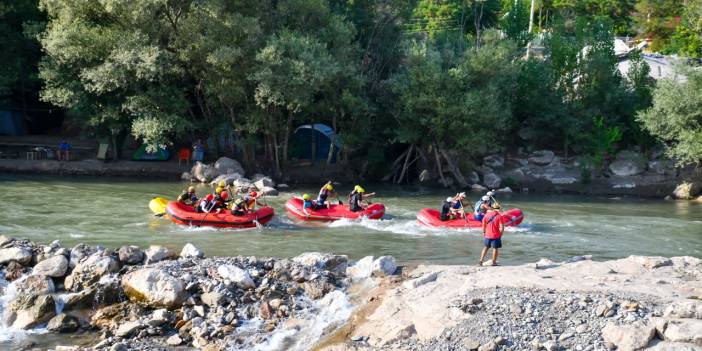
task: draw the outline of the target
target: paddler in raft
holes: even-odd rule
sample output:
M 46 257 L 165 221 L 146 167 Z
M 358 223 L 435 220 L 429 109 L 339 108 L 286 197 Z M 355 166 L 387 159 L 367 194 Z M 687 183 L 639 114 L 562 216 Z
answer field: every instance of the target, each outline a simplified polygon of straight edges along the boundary
M 364 207 L 363 200 L 369 205 L 371 203 L 367 200 L 371 197 L 375 195 L 375 193 L 366 193 L 364 189 L 360 185 L 356 185 L 353 190 L 349 195 L 349 207 L 350 211 L 355 212 L 363 211 L 367 206 L 366 204 Z
M 190 186 L 185 190 L 178 196 L 177 201 L 186 205 L 195 207 L 198 203 L 198 199 L 195 188 L 194 186 Z
M 264 206 L 264 204 L 260 203 L 258 200 L 260 196 L 252 187 L 248 195 L 249 196 L 249 200 L 247 200 L 247 207 L 249 211 L 254 211 L 257 204 L 259 206 Z
M 231 214 L 237 216 L 241 216 L 249 213 L 254 212 L 257 202 L 257 198 L 256 198 L 258 194 L 254 191 L 253 191 L 248 194 L 238 197 L 232 202 L 231 207 Z
M 310 215 L 309 210 L 310 210 L 314 211 L 319 209 L 321 207 L 316 203 L 317 202 L 312 200 L 311 196 L 308 194 L 303 194 L 302 198 L 303 200 L 303 207 L 302 209 L 308 219 L 309 219 Z
M 317 206 L 326 206 L 329 210 L 331 207 L 331 203 L 327 202 L 328 197 L 333 195 L 337 200 L 339 204 L 342 204 L 336 192 L 335 192 L 331 181 L 329 181 L 323 185 L 319 192 L 316 202 Z

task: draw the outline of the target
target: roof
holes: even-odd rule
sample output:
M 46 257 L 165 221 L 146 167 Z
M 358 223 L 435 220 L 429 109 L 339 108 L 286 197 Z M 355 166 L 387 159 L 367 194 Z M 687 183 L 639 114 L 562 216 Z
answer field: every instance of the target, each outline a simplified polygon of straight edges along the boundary
M 336 134 L 333 129 L 329 126 L 325 124 L 317 123 L 312 124 L 308 124 L 300 126 L 295 129 L 294 133 L 296 133 L 300 130 L 305 129 L 312 129 L 317 131 L 325 135 L 328 139 L 333 140 L 335 145 L 340 148 L 341 146 L 341 142 L 338 137 L 336 139 Z

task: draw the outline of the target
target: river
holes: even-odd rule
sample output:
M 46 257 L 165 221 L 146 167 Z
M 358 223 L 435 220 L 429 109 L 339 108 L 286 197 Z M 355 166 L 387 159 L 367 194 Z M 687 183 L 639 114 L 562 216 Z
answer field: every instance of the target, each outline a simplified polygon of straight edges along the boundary
M 291 196 L 316 190 L 303 187 L 265 200 L 276 209 L 276 218 L 262 229 L 234 230 L 183 227 L 153 216 L 148 209 L 148 201 L 155 196 L 174 197 L 185 187 L 184 183 L 110 178 L 76 178 L 0 175 L 0 186 L 4 199 L 0 217 L 0 234 L 47 243 L 57 239 L 66 247 L 82 242 L 116 248 L 127 243 L 146 247 L 151 244 L 171 246 L 177 249 L 190 242 L 203 249 L 207 255 L 245 255 L 291 257 L 303 252 L 318 251 L 346 254 L 355 259 L 368 255 L 393 255 L 403 263 L 472 264 L 476 262 L 481 248 L 481 236 L 478 230 L 442 230 L 426 228 L 416 222 L 415 213 L 423 207 L 437 207 L 450 192 L 433 189 L 390 187 L 379 185 L 364 187 L 379 194 L 374 200 L 387 206 L 386 219 L 378 221 L 365 220 L 358 222 L 341 221 L 330 224 L 296 222 L 285 215 L 283 203 Z M 702 257 L 702 205 L 690 202 L 629 198 L 523 194 L 508 194 L 497 197 L 505 208 L 521 208 L 527 217 L 520 227 L 507 229 L 500 259 L 504 264 L 516 264 L 537 261 L 541 256 L 560 261 L 576 255 L 591 254 L 596 261 L 635 255 L 688 255 Z M 344 192 L 350 190 L 350 185 L 337 187 Z M 209 188 L 198 186 L 201 193 Z

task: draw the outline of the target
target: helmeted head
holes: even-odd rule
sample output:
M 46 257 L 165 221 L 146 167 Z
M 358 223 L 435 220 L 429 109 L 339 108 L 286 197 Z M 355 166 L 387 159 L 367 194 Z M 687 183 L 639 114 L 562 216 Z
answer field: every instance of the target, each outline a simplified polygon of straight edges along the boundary
M 196 191 L 194 186 L 189 186 L 187 190 L 188 193 L 195 193 L 195 191 Z
M 466 195 L 465 192 L 462 192 L 458 194 L 457 197 L 460 201 L 461 200 L 465 199 Z
M 490 192 L 487 192 L 487 196 L 493 196 L 496 194 L 492 191 L 488 191 Z
M 252 191 L 249 193 L 249 197 L 250 196 L 254 198 L 256 198 L 258 195 L 256 191 Z
M 218 187 L 222 187 L 222 188 L 226 187 L 226 182 L 223 180 L 221 180 L 220 182 L 219 180 Z
M 223 200 L 227 200 L 229 198 L 229 194 L 225 191 L 221 191 L 223 192 L 220 192 L 220 198 Z
M 360 186 L 357 186 L 359 187 L 355 190 L 359 193 L 365 193 L 365 189 Z
M 447 197 L 446 200 L 446 202 L 453 202 L 453 197 Z
M 329 191 L 333 191 L 333 185 L 331 184 L 327 184 L 325 187 L 325 189 Z
M 220 193 L 224 191 L 224 188 L 222 187 L 218 187 L 215 189 L 215 193 L 219 194 Z
M 484 201 L 489 201 L 490 199 L 490 197 L 486 195 L 484 196 L 482 196 L 481 200 Z
M 311 198 L 312 197 L 308 194 L 303 194 L 302 199 L 306 201 L 310 200 Z

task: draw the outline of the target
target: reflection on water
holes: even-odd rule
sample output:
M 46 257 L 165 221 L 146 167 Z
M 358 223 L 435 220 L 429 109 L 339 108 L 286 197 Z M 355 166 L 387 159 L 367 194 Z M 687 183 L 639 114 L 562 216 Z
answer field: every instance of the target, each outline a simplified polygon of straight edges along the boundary
M 61 178 L 0 175 L 0 186 L 5 200 L 0 213 L 0 233 L 47 243 L 57 238 L 68 247 L 80 242 L 116 247 L 125 244 L 136 244 L 143 247 L 152 244 L 170 245 L 179 248 L 189 241 L 204 249 L 207 255 L 248 255 L 290 257 L 306 251 L 323 251 L 347 254 L 353 258 L 369 255 L 392 255 L 404 262 L 422 262 L 462 264 L 475 262 L 482 244 L 479 230 L 446 230 L 423 227 L 417 223 L 414 216 L 422 207 L 438 207 L 442 199 L 451 193 L 428 189 L 366 186 L 367 190 L 379 192 L 374 201 L 386 203 L 388 216 L 382 221 L 340 221 L 332 224 L 302 223 L 289 219 L 284 212 L 284 202 L 290 195 L 299 195 L 304 191 L 315 192 L 312 188 L 283 193 L 280 197 L 265 199 L 277 210 L 277 216 L 269 225 L 260 229 L 234 230 L 183 227 L 153 216 L 148 209 L 148 201 L 155 196 L 175 197 L 185 185 L 181 183 L 98 178 Z M 501 259 L 505 263 L 533 262 L 544 256 L 558 261 L 574 255 L 592 254 L 595 259 L 617 258 L 633 254 L 670 256 L 687 255 L 702 257 L 702 205 L 688 202 L 599 197 L 547 196 L 529 194 L 498 197 L 506 207 L 518 207 L 525 211 L 526 219 L 519 228 L 510 228 L 505 236 Z M 350 190 L 351 184 L 338 187 L 342 190 Z M 200 193 L 208 189 L 200 186 Z

